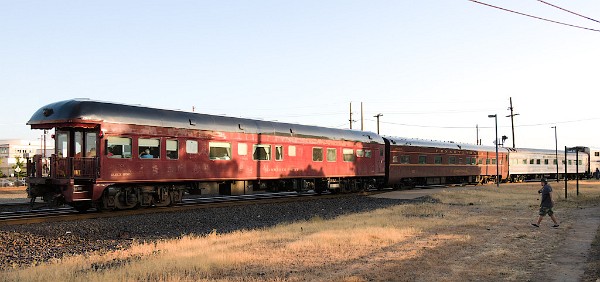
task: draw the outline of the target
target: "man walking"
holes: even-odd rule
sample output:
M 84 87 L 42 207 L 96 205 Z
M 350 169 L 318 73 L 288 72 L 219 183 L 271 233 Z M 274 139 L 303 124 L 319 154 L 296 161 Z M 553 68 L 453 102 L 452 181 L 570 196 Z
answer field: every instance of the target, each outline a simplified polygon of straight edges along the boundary
M 536 223 L 532 223 L 533 227 L 534 226 L 538 228 L 543 218 L 546 214 L 549 215 L 554 224 L 552 227 L 560 227 L 552 209 L 554 204 L 552 189 L 552 187 L 548 184 L 547 179 L 543 178 L 541 180 L 542 189 L 537 192 L 541 194 L 541 201 L 538 219 Z

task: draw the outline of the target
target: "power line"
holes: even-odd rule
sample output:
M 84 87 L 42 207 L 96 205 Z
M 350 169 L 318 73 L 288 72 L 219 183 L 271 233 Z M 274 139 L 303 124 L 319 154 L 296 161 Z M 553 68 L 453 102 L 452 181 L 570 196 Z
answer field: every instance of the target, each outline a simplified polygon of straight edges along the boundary
M 468 1 L 483 5 L 494 8 L 513 13 L 533 18 L 554 23 L 572 27 L 577 28 L 593 31 L 600 32 L 600 30 L 569 24 L 544 18 L 539 17 L 512 10 L 493 5 L 478 1 L 472 0 L 468 0 Z
M 542 3 L 556 8 L 572 14 L 588 19 L 596 22 L 600 23 L 600 21 L 582 15 L 569 10 L 563 8 L 547 2 L 540 0 L 536 0 Z
M 391 122 L 387 121 L 383 121 L 380 123 L 395 125 L 411 127 L 427 128 L 444 129 L 472 129 L 474 126 L 447 126 L 425 125 L 410 124 Z M 573 123 L 587 121 L 596 120 L 600 120 L 600 118 L 590 118 L 586 119 L 575 120 L 565 121 L 553 122 L 533 124 L 519 125 L 514 126 L 516 127 L 531 127 L 544 126 L 560 124 Z M 495 128 L 492 126 L 486 127 L 479 126 L 479 128 Z M 369 121 L 374 121 L 376 120 L 370 119 L 366 119 Z M 508 126 L 498 126 L 501 127 L 510 127 Z

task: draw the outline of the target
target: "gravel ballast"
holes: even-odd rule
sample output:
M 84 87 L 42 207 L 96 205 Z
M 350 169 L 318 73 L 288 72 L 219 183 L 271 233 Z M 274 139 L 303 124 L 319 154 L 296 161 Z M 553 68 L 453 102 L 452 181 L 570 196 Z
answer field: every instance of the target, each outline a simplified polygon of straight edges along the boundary
M 133 239 L 140 241 L 175 238 L 188 234 L 205 235 L 215 230 L 219 233 L 228 233 L 236 230 L 261 228 L 318 217 L 325 219 L 329 219 L 346 214 L 370 211 L 407 202 L 414 202 L 415 200 L 382 199 L 356 195 L 344 197 L 271 204 L 254 204 L 221 208 L 197 209 L 164 213 L 151 213 L 131 216 L 100 218 L 84 220 L 7 226 L 0 226 L 0 269 L 19 267 L 45 262 L 51 259 L 97 251 L 103 252 L 130 247 Z

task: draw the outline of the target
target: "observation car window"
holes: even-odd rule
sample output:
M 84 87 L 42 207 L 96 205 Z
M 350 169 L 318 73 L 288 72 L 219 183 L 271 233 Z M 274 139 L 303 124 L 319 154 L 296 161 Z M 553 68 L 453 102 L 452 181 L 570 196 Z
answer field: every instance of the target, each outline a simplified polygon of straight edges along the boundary
M 434 159 L 434 164 L 441 164 L 442 162 L 442 156 L 435 156 Z
M 351 162 L 355 160 L 354 153 L 353 149 L 350 149 L 344 148 L 342 152 L 343 154 L 343 161 L 347 162 Z
M 337 159 L 337 149 L 333 148 L 328 148 L 327 151 L 327 161 L 330 162 L 335 162 Z
M 529 165 L 530 164 L 534 164 L 535 160 L 534 159 L 530 159 Z
M 139 138 L 138 141 L 138 149 L 139 157 L 143 159 L 147 159 L 160 158 L 160 140 L 158 139 L 149 139 Z
M 455 164 L 456 162 L 456 157 L 454 156 L 450 156 L 448 159 L 448 164 Z
M 492 164 L 496 164 L 497 160 L 496 162 L 496 159 L 492 159 Z
M 370 158 L 372 157 L 372 151 L 370 150 L 365 150 L 365 157 Z
M 556 165 L 557 163 L 557 159 L 553 159 L 553 165 Z
M 288 149 L 288 156 L 292 156 L 292 157 L 296 156 L 296 146 L 289 146 Z
M 401 156 L 400 158 L 400 162 L 404 164 L 409 164 L 410 162 L 410 156 L 406 156 L 408 155 L 404 156 Z
M 522 164 L 527 164 L 527 159 L 523 159 L 522 162 Z
M 283 146 L 275 146 L 276 156 L 276 158 L 275 159 L 279 161 L 283 160 Z
M 77 131 L 75 132 L 74 133 L 75 150 L 74 155 L 76 157 L 82 157 L 83 143 L 83 133 L 78 131 Z
M 198 142 L 194 140 L 186 140 L 186 152 L 189 154 L 197 154 L 198 152 Z
M 253 160 L 270 160 L 271 158 L 271 146 L 269 145 L 253 145 Z
M 360 149 L 359 149 L 355 151 L 357 152 L 356 153 L 357 157 L 364 157 L 364 150 Z
M 312 158 L 313 161 L 323 161 L 323 148 L 317 147 L 313 147 Z
M 490 163 L 490 159 L 488 158 L 486 158 L 486 165 L 489 165 Z
M 238 143 L 238 152 L 237 154 L 241 156 L 246 156 L 248 151 L 248 147 L 246 143 Z
M 600 152 L 594 152 L 594 156 L 598 157 L 599 155 L 600 157 Z
M 578 164 L 578 165 L 582 165 L 583 164 L 581 159 L 580 161 L 579 159 Z
M 398 156 L 394 155 L 393 157 L 392 155 L 392 162 L 394 163 L 398 163 Z
M 539 159 L 537 159 L 536 162 L 536 164 L 540 165 L 541 164 L 541 160 Z
M 209 159 L 212 160 L 230 160 L 231 158 L 231 145 L 230 143 L 222 142 L 209 142 Z
M 68 140 L 68 133 L 66 132 L 57 132 L 56 135 L 56 153 L 57 157 L 64 158 L 62 157 L 67 157 L 69 141 Z
M 549 160 L 548 159 L 544 159 L 544 164 L 547 165 L 549 164 Z
M 85 133 L 85 147 L 86 157 L 96 157 L 97 155 L 96 142 L 97 137 L 96 139 L 97 134 L 94 132 L 89 132 Z
M 132 154 L 131 152 L 132 142 L 131 138 L 124 137 L 120 137 L 108 136 L 106 143 L 106 149 L 105 151 L 108 158 L 131 158 Z
M 419 156 L 418 160 L 419 164 L 426 164 L 427 159 L 426 156 L 422 155 L 420 156 Z
M 166 158 L 169 159 L 178 159 L 179 157 L 179 152 L 178 148 L 179 148 L 177 140 L 166 140 Z
M 568 165 L 572 165 L 572 160 L 568 160 Z
M 463 162 L 462 158 L 458 158 L 458 164 L 462 164 Z

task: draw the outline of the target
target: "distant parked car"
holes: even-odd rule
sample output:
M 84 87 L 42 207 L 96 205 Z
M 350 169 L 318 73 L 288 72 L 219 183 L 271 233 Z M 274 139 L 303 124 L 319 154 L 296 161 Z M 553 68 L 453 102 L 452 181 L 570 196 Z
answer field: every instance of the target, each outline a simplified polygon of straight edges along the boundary
M 9 180 L 5 179 L 0 179 L 0 187 L 10 187 L 15 186 L 15 183 Z

